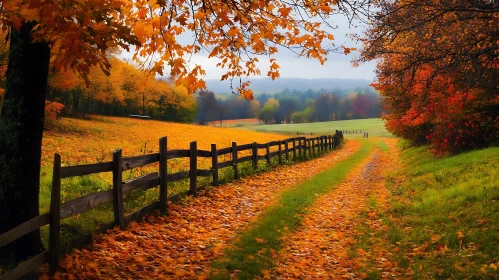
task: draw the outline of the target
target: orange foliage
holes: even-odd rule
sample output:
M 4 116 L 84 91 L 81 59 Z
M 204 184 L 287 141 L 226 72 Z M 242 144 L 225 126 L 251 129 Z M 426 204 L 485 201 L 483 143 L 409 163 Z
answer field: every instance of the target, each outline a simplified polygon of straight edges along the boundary
M 209 57 L 220 58 L 218 66 L 225 69 L 222 80 L 245 76 L 260 75 L 257 55 L 269 55 L 271 66 L 267 75 L 273 79 L 279 77 L 279 67 L 274 57 L 279 45 L 294 49 L 298 54 L 324 63 L 327 55 L 334 48 L 326 48 L 335 37 L 327 31 L 330 16 L 345 10 L 338 7 L 343 1 L 331 0 L 320 0 L 311 4 L 307 1 L 298 1 L 291 3 L 280 1 L 195 1 L 187 2 L 182 0 L 164 1 L 123 1 L 119 0 L 97 1 L 83 1 L 73 0 L 58 2 L 47 2 L 32 0 L 8 0 L 2 2 L 2 10 L 0 21 L 4 29 L 10 26 L 18 29 L 26 22 L 37 22 L 32 33 L 35 40 L 51 42 L 52 54 L 51 63 L 58 70 L 72 68 L 86 76 L 90 74 L 92 66 L 97 65 L 107 72 L 112 65 L 108 58 L 108 52 L 122 48 L 126 50 L 133 49 L 134 58 L 143 62 L 149 69 L 158 74 L 169 73 L 176 81 L 176 85 L 183 85 L 191 93 L 206 86 L 200 78 L 205 72 L 199 65 L 190 65 L 189 54 L 195 54 L 203 49 L 209 52 Z M 243 97 L 251 99 L 252 93 L 247 82 L 241 82 L 237 89 Z M 184 43 L 177 38 L 191 33 L 195 34 L 193 42 Z M 348 53 L 349 49 L 345 47 L 344 52 Z M 355 6 L 362 6 L 359 1 Z
M 45 106 L 45 118 L 48 120 L 55 120 L 58 118 L 64 107 L 64 105 L 60 103 L 56 102 L 46 101 Z
M 498 2 L 492 1 L 483 2 L 459 0 L 430 0 L 426 1 L 408 0 L 406 1 L 380 1 L 378 13 L 365 35 L 364 41 L 366 45 L 362 53 L 362 60 L 378 59 L 377 81 L 374 86 L 381 92 L 386 112 L 387 128 L 396 135 L 403 137 L 417 144 L 431 144 L 435 154 L 443 154 L 499 144 L 499 101 L 497 83 L 499 72 L 497 35 L 499 28 Z

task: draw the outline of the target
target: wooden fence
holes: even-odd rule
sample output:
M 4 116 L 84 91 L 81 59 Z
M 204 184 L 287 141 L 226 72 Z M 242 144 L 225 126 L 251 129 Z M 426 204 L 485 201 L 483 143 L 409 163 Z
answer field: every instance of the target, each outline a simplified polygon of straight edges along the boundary
M 211 144 L 211 151 L 198 150 L 196 141 L 191 142 L 189 150 L 167 150 L 167 137 L 162 137 L 159 141 L 159 152 L 150 154 L 124 158 L 121 150 L 113 151 L 113 161 L 94 164 L 61 167 L 61 158 L 59 154 L 54 154 L 53 177 L 50 207 L 50 212 L 31 219 L 7 232 L 0 235 L 0 247 L 7 245 L 26 234 L 49 224 L 49 236 L 48 249 L 0 276 L 0 280 L 16 279 L 48 262 L 51 275 L 57 270 L 60 256 L 68 252 L 74 247 L 91 242 L 91 235 L 72 241 L 61 246 L 60 241 L 61 220 L 87 211 L 107 202 L 113 202 L 114 222 L 101 227 L 97 232 L 104 232 L 108 229 L 118 226 L 123 229 L 130 221 L 138 219 L 146 214 L 158 209 L 163 214 L 168 213 L 168 201 L 176 202 L 184 195 L 188 194 L 196 196 L 200 188 L 197 184 L 197 177 L 212 177 L 213 186 L 219 186 L 219 169 L 230 167 L 234 169 L 234 178 L 239 179 L 238 163 L 251 161 L 255 170 L 259 160 L 265 160 L 269 165 L 272 158 L 277 156 L 280 165 L 285 160 L 310 157 L 321 154 L 338 146 L 341 137 L 334 136 L 322 136 L 312 138 L 298 137 L 261 144 L 255 143 L 240 145 L 233 141 L 231 147 L 217 149 L 216 144 Z M 113 189 L 89 194 L 61 204 L 61 179 L 70 177 L 90 175 L 105 172 L 112 172 Z M 124 213 L 123 196 L 137 189 L 145 190 L 159 186 L 159 199 L 156 201 L 125 217 Z M 123 183 L 123 171 L 143 166 L 159 162 L 159 172 L 154 172 Z M 190 170 L 168 174 L 167 165 L 168 159 L 189 158 Z M 168 195 L 168 183 L 185 179 L 189 179 L 189 191 L 172 196 Z M 203 158 L 211 158 L 212 164 L 211 169 L 198 169 L 197 162 L 198 157 Z M 233 159 L 223 162 L 218 162 L 218 157 L 227 154 L 231 154 Z M 238 152 L 250 150 L 250 156 L 239 157 Z M 258 155 L 258 149 L 265 149 L 265 155 Z M 277 151 L 271 152 L 270 148 L 277 146 Z

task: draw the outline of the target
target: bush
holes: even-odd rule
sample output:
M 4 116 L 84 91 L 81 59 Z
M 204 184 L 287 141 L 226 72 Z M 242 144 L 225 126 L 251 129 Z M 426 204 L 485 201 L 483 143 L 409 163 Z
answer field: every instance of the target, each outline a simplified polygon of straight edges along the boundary
M 64 105 L 60 103 L 56 102 L 46 101 L 45 106 L 45 126 L 48 127 L 52 126 L 57 119 L 59 118 L 61 113 L 64 108 Z

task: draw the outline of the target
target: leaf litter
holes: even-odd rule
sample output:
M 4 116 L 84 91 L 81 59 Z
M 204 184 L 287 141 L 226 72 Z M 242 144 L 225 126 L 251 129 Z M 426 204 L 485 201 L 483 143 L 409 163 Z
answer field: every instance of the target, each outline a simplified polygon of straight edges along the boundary
M 126 230 L 115 229 L 98 236 L 89 249 L 75 250 L 60 260 L 61 271 L 52 278 L 69 279 L 196 279 L 209 269 L 211 261 L 220 256 L 231 240 L 268 207 L 274 203 L 281 192 L 335 165 L 357 151 L 361 145 L 356 141 L 348 141 L 342 148 L 317 159 L 288 166 L 279 166 L 271 171 L 253 176 L 216 188 L 201 192 L 198 198 L 187 197 L 181 204 L 170 204 L 168 216 L 149 215 L 141 222 L 132 222 Z M 47 279 L 46 274 L 40 279 Z
M 388 206 L 388 197 L 389 193 L 385 186 L 385 176 L 397 166 L 398 156 L 395 139 L 381 139 L 389 147 L 389 151 L 383 152 L 378 149 L 364 159 L 360 165 L 350 172 L 346 179 L 333 191 L 326 195 L 319 198 L 304 216 L 303 224 L 296 232 L 283 237 L 284 247 L 278 254 L 277 266 L 269 272 L 262 271 L 263 279 L 362 279 L 370 277 L 379 278 L 396 278 L 402 274 L 401 269 L 389 261 L 391 254 L 385 240 L 378 238 L 373 234 L 368 234 L 369 246 L 360 246 L 359 240 L 364 237 L 366 227 L 373 231 L 386 231 L 386 227 L 382 222 L 380 215 Z

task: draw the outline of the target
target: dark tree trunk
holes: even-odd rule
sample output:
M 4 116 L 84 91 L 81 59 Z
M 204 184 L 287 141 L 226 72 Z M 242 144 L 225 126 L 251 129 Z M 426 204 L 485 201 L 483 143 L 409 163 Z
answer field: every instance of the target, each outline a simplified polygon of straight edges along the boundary
M 142 115 L 144 116 L 146 115 L 145 108 L 145 94 L 144 92 L 142 99 Z
M 6 81 L 6 92 L 0 119 L 0 233 L 3 233 L 39 214 L 39 185 L 40 175 L 41 145 L 43 129 L 45 98 L 50 55 L 50 49 L 48 43 L 31 43 L 30 33 L 33 27 L 33 23 L 24 23 L 19 31 L 13 30 L 10 39 L 10 45 L 9 60 Z M 0 249 L 0 263 L 7 264 L 17 263 L 29 256 L 39 253 L 42 249 L 42 245 L 39 231 L 37 230 Z
M 80 91 L 82 91 L 78 88 L 76 89 L 74 89 L 70 92 L 72 92 L 73 102 L 73 110 L 72 114 L 75 115 L 79 114 L 78 113 L 78 109 L 80 97 Z

